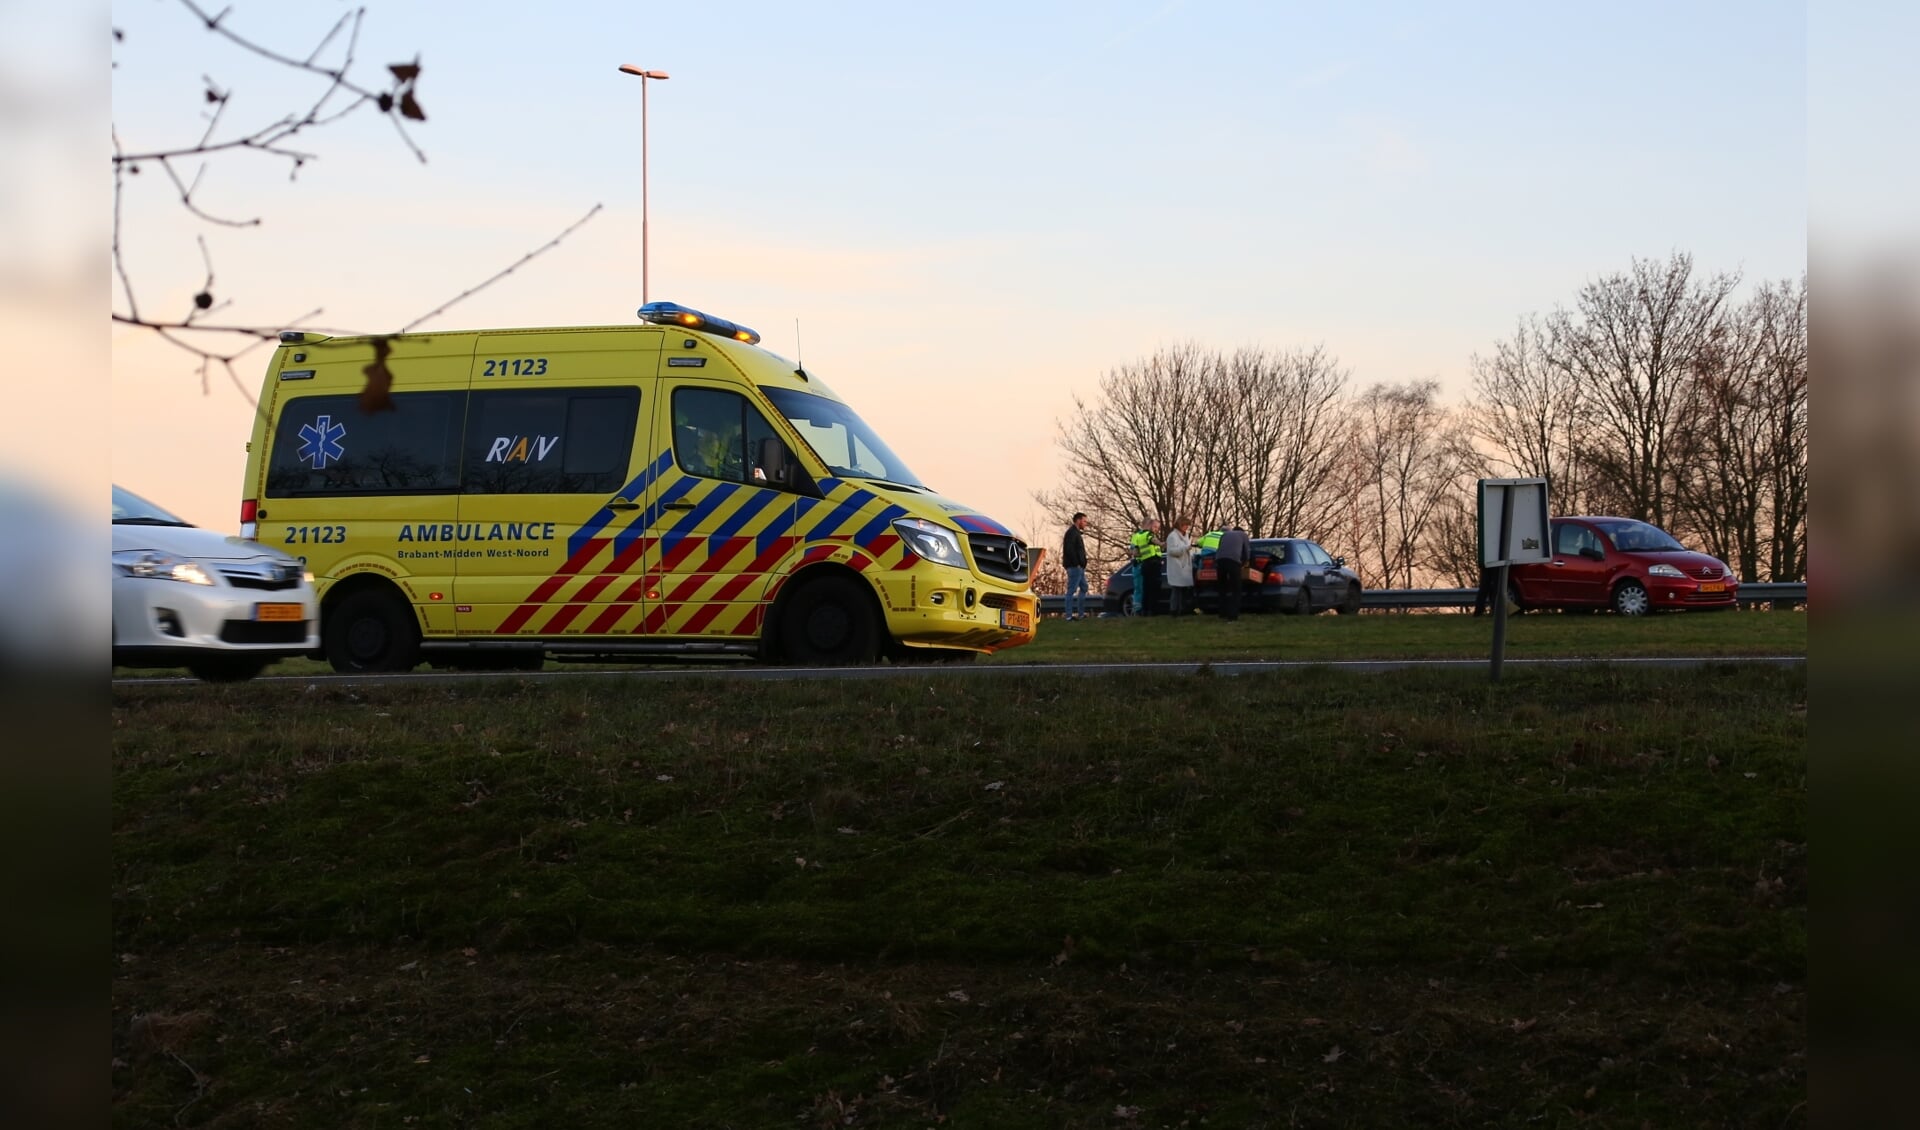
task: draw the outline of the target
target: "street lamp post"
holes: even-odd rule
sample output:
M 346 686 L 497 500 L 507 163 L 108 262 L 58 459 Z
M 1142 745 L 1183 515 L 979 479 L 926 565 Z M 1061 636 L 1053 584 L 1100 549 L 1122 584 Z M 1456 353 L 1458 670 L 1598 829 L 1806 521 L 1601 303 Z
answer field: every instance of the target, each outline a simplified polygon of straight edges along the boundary
M 642 78 L 642 159 L 643 231 L 642 306 L 648 302 L 648 254 L 649 248 L 647 190 L 647 103 L 646 84 L 648 79 L 665 80 L 670 77 L 665 71 L 647 70 L 631 64 L 623 64 L 618 68 L 621 72 Z

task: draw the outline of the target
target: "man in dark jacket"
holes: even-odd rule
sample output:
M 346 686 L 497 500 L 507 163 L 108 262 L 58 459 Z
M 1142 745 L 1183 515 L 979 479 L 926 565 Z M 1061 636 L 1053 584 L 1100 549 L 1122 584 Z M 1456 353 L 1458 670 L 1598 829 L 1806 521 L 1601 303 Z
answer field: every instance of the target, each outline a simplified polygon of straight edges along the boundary
M 1250 540 L 1245 530 L 1236 524 L 1221 534 L 1215 553 L 1216 580 L 1219 588 L 1219 617 L 1230 621 L 1239 619 L 1244 567 L 1250 556 Z
M 1083 535 L 1087 520 L 1085 512 L 1076 512 L 1064 534 L 1062 545 L 1062 560 L 1066 575 L 1064 619 L 1069 621 L 1086 618 L 1085 605 L 1088 589 L 1086 571 L 1088 561 Z
M 1494 595 L 1497 573 L 1495 569 L 1482 566 L 1480 571 L 1478 585 L 1472 615 L 1477 617 L 1483 614 L 1489 607 Z

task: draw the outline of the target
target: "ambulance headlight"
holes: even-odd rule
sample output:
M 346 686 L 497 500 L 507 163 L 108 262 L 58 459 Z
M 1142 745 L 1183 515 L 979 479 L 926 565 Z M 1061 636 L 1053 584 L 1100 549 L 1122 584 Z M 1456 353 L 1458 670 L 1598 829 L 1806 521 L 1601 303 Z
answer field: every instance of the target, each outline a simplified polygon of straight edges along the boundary
M 135 577 L 171 580 L 200 585 L 213 585 L 213 580 L 198 563 L 155 550 L 126 550 L 113 553 L 113 565 L 123 574 Z
M 900 518 L 891 523 L 894 529 L 904 540 L 911 551 L 926 559 L 937 563 L 955 566 L 964 566 L 965 560 L 956 532 L 926 520 L 915 518 Z

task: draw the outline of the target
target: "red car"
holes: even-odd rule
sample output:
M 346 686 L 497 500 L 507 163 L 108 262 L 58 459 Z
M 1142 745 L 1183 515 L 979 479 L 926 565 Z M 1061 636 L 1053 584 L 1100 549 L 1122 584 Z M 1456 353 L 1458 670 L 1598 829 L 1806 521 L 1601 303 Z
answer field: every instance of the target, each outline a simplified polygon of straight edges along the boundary
M 1613 517 L 1566 517 L 1551 519 L 1553 555 L 1547 562 L 1512 566 L 1509 572 L 1509 597 L 1522 610 L 1549 607 L 1574 608 L 1610 608 L 1622 615 L 1641 615 L 1650 611 L 1692 608 L 1726 608 L 1735 606 L 1739 582 L 1723 561 L 1685 548 L 1665 531 L 1639 520 Z

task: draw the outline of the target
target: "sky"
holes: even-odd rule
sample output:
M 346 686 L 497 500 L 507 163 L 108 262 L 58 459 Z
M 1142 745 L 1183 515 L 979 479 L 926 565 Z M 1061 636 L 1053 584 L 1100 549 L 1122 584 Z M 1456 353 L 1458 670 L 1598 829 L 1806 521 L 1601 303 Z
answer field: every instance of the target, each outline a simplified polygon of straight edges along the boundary
M 1807 14 L 1800 3 L 1601 4 L 869 3 L 439 3 L 369 0 L 356 49 L 356 74 L 384 86 L 385 64 L 420 59 L 418 160 L 387 121 L 365 111 L 298 138 L 305 164 L 244 151 L 181 167 L 203 212 L 261 223 L 239 228 L 196 220 L 163 175 L 131 177 L 121 205 L 121 250 L 143 314 L 181 314 L 211 272 L 222 323 L 305 326 L 349 333 L 398 330 L 540 247 L 598 205 L 601 211 L 560 244 L 420 328 L 631 324 L 642 297 L 641 81 L 617 71 L 626 62 L 672 75 L 647 84 L 647 297 L 682 302 L 758 329 L 773 352 L 801 360 L 872 423 L 925 482 L 1044 542 L 1057 533 L 1032 496 L 1061 482 L 1058 425 L 1107 373 L 1179 342 L 1216 348 L 1325 346 L 1351 374 L 1352 387 L 1434 378 L 1456 403 L 1468 393 L 1470 365 L 1527 314 L 1570 304 L 1585 280 L 1677 251 L 1754 281 L 1800 276 L 1807 259 Z M 203 386 L 195 359 L 140 330 L 113 331 L 111 462 L 114 480 L 204 526 L 236 528 L 250 418 L 269 352 L 260 348 Z M 207 127 L 206 80 L 230 94 L 215 140 L 307 108 L 315 83 L 217 40 L 176 0 L 123 0 L 113 6 L 112 127 L 128 153 L 192 143 Z M 258 44 L 304 58 L 351 5 L 233 0 L 228 25 Z

